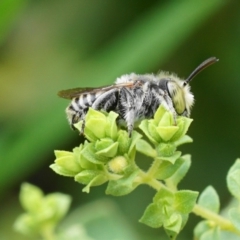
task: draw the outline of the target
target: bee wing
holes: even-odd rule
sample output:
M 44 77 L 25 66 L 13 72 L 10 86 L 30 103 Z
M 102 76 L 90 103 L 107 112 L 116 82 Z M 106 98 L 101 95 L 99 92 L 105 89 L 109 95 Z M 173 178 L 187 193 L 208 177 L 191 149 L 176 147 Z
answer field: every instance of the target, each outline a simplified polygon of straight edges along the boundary
M 126 83 L 118 84 L 114 84 L 112 85 L 95 88 L 89 88 L 91 87 L 83 88 L 76 88 L 64 90 L 58 92 L 58 96 L 62 98 L 68 99 L 72 99 L 81 95 L 85 93 L 93 93 L 101 91 L 103 92 L 110 90 L 114 88 L 129 87 L 133 86 L 133 82 L 128 82 Z
M 93 92 L 97 91 L 97 88 L 72 88 L 74 89 L 70 89 L 59 91 L 58 94 L 59 97 L 67 99 L 71 99 L 77 97 L 79 97 L 81 94 L 86 93 Z

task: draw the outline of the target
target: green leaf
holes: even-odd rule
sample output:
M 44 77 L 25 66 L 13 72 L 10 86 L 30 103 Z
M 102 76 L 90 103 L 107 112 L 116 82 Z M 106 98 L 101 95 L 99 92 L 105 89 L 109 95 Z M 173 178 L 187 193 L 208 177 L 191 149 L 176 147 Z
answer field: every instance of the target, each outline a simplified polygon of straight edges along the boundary
M 26 209 L 27 213 L 22 214 L 16 221 L 14 225 L 14 228 L 22 233 L 27 234 L 41 234 L 47 231 L 51 233 L 59 221 L 67 212 L 69 208 L 71 200 L 71 197 L 67 195 L 59 193 L 54 193 L 44 196 L 42 191 L 37 187 L 27 183 L 24 183 L 21 188 L 20 196 L 20 200 L 22 205 Z
M 177 126 L 160 126 L 156 128 L 156 130 L 159 135 L 163 140 L 164 141 L 166 142 L 170 140 L 174 134 L 178 131 L 179 127 Z
M 174 201 L 174 195 L 171 191 L 166 188 L 161 188 L 155 195 L 153 199 L 154 204 L 155 203 L 160 202 L 168 203 L 166 204 L 172 205 Z
M 102 156 L 96 155 L 95 152 L 96 151 L 94 147 L 94 143 L 89 143 L 91 144 L 84 145 L 84 147 L 81 152 L 81 159 L 83 159 L 83 158 L 88 161 L 94 164 L 101 164 L 106 163 L 109 159 L 109 158 Z
M 158 125 L 160 121 L 163 117 L 166 112 L 166 110 L 163 105 L 160 105 L 160 106 L 157 110 L 154 115 L 154 120 L 156 127 Z
M 84 134 L 83 134 L 90 142 L 94 142 L 98 139 L 95 135 L 94 132 L 90 131 L 92 130 L 90 129 L 85 126 L 84 130 Z M 82 122 L 82 120 L 80 121 L 75 124 L 74 125 L 74 126 L 80 133 L 82 130 L 83 120 Z
M 124 157 L 129 160 L 129 163 L 135 163 L 136 149 L 136 147 L 135 147 L 131 150 L 132 151 L 127 154 L 124 154 Z
M 107 148 L 113 144 L 115 142 L 111 139 L 109 138 L 103 138 L 101 139 L 96 141 L 94 145 L 97 152 L 98 151 L 102 150 L 106 148 Z
M 106 117 L 104 113 L 101 112 L 90 107 L 87 113 L 85 118 L 86 122 L 87 122 L 92 119 L 97 119 L 102 121 L 106 121 Z M 99 128 L 99 125 L 98 126 Z
M 190 155 L 185 155 L 180 158 L 184 160 L 184 161 L 180 168 L 178 168 L 178 169 L 169 179 L 168 177 L 168 182 L 171 182 L 172 185 L 177 186 L 178 184 L 186 174 L 190 167 L 191 163 Z
M 71 225 L 60 230 L 57 235 L 57 240 L 93 240 L 93 238 L 88 236 L 87 232 L 84 225 L 80 223 L 75 223 Z M 89 222 L 92 223 L 92 220 L 90 216 L 90 218 L 88 217 L 90 219 Z M 78 221 L 81 222 L 81 220 Z M 97 213 L 96 215 L 98 215 Z
M 201 238 L 199 239 L 202 240 L 220 240 L 220 229 L 218 227 L 214 227 L 216 228 L 213 228 L 209 230 L 202 234 Z
M 132 175 L 128 175 L 123 177 L 118 180 L 113 180 L 109 181 L 106 191 L 106 195 L 107 194 L 115 196 L 120 196 L 125 195 L 133 191 L 137 186 L 138 185 L 134 182 L 136 177 L 137 177 L 139 171 L 137 170 L 130 174 Z
M 83 171 L 76 175 L 74 179 L 75 179 L 75 181 L 79 182 L 79 183 L 87 185 L 87 184 L 91 183 L 91 186 L 97 186 L 102 184 L 108 180 L 108 179 L 106 175 L 103 171 L 99 170 L 83 170 Z
M 203 240 L 218 240 L 223 239 L 225 240 L 225 238 L 221 238 L 221 236 L 223 232 L 220 232 L 220 229 L 217 225 L 216 227 L 211 223 L 213 222 L 205 220 L 198 223 L 194 230 L 194 236 L 196 239 Z
M 36 226 L 36 225 L 33 221 L 33 219 L 31 215 L 24 213 L 26 214 L 21 214 L 15 221 L 13 226 L 15 230 L 22 234 L 27 235 L 36 235 L 39 230 L 39 227 L 41 226 Z
M 180 231 L 181 229 L 182 223 L 182 219 L 181 215 L 177 213 L 173 213 L 170 217 L 171 218 L 166 219 L 164 222 L 164 228 L 167 234 L 170 238 L 170 239 L 174 239 Z
M 194 229 L 194 236 L 195 238 L 200 240 L 202 235 L 206 232 L 210 230 L 212 228 L 209 223 L 209 221 L 205 220 L 201 221 L 196 225 L 196 227 Z
M 163 206 L 159 204 L 153 203 L 151 203 L 146 209 L 143 215 L 139 221 L 153 228 L 158 228 L 162 226 L 164 221 L 165 217 L 163 213 Z
M 112 111 L 108 114 L 107 119 L 106 132 L 106 136 L 110 137 L 111 139 L 116 140 L 118 132 L 118 126 L 117 128 L 116 120 L 118 116 L 118 114 Z
M 212 186 L 208 186 L 201 194 L 198 200 L 198 204 L 205 208 L 206 208 L 216 213 L 219 213 L 220 207 L 220 202 L 219 197 L 216 191 Z
M 146 121 L 148 121 L 148 131 L 151 137 L 152 138 L 158 143 L 163 141 L 158 133 L 157 128 L 158 127 L 154 124 L 154 120 L 151 119 Z M 150 138 L 149 140 L 151 140 Z
M 117 155 L 118 147 L 119 143 L 118 145 L 118 142 L 116 142 L 114 143 L 108 147 L 99 151 L 96 152 L 96 155 L 104 157 L 108 157 L 111 158 Z
M 237 229 L 240 231 L 240 209 L 236 208 L 233 208 L 229 210 L 228 213 L 230 220 L 236 228 Z
M 158 127 L 166 127 L 171 126 L 173 122 L 173 118 L 172 113 L 168 112 L 170 111 L 165 110 L 165 112 L 162 116 L 160 120 L 157 124 Z M 164 108 L 163 105 L 162 107 Z
M 48 207 L 49 211 L 48 209 L 49 213 L 51 208 L 52 211 L 52 220 L 56 222 L 60 220 L 65 216 L 69 209 L 71 202 L 71 197 L 68 195 L 60 193 L 53 193 L 45 196 L 44 201 L 44 207 L 45 211 Z
M 85 133 L 86 137 L 90 131 L 95 135 L 97 139 L 100 139 L 105 137 L 106 122 L 106 118 L 104 115 L 105 119 L 99 118 L 91 118 L 87 121 L 86 122 Z
M 227 185 L 229 190 L 234 197 L 236 197 L 240 202 L 240 159 L 237 159 L 233 166 L 230 169 L 227 175 Z
M 131 143 L 131 139 L 129 137 L 127 132 L 123 130 L 119 130 L 118 135 L 117 142 L 119 143 L 118 152 L 121 155 L 123 155 L 129 151 L 129 148 Z
M 149 143 L 142 139 L 139 139 L 136 144 L 136 148 L 138 152 L 140 152 L 145 155 L 150 157 L 155 158 L 157 154 L 155 149 L 153 149 L 151 145 Z
M 172 157 L 174 154 L 176 150 L 176 148 L 174 144 L 170 143 L 161 143 L 157 146 L 156 151 L 157 149 L 157 155 L 161 157 L 163 156 L 166 157 Z
M 179 129 L 172 138 L 171 141 L 176 141 L 178 140 L 185 135 L 193 120 L 194 119 L 192 119 L 185 117 L 179 117 L 177 120 L 177 125 L 179 128 Z
M 54 150 L 54 154 L 56 158 L 64 157 L 68 156 L 72 156 L 72 152 L 68 151 L 58 150 Z
M 96 176 L 86 185 L 87 186 L 83 188 L 82 191 L 83 192 L 89 193 L 90 191 L 90 187 L 93 186 L 97 186 L 101 185 L 107 181 L 108 179 L 106 175 L 104 174 L 100 174 Z
M 73 155 L 71 156 L 67 156 L 58 158 L 55 160 L 55 164 L 56 164 L 62 168 L 67 170 L 66 171 L 75 173 L 76 174 L 82 170 L 82 168 L 80 166 L 76 161 Z
M 39 212 L 39 211 L 41 208 L 43 197 L 44 196 L 43 193 L 40 188 L 28 183 L 24 183 L 21 185 L 20 196 L 20 200 L 21 204 L 26 211 L 32 212 L 34 213 Z
M 156 173 L 155 177 L 160 180 L 163 180 L 168 178 L 172 176 L 181 166 L 184 162 L 185 161 L 181 158 L 178 158 L 173 165 L 172 163 L 167 161 L 163 161 L 159 167 L 159 168 Z
M 93 142 L 97 140 L 98 139 L 104 138 L 106 134 L 105 131 L 105 130 L 107 126 L 107 118 L 102 112 L 89 108 L 85 118 L 85 123 L 84 134 L 89 141 Z M 82 126 L 83 122 L 81 121 L 74 125 L 80 132 L 82 130 Z
M 167 156 L 165 155 L 161 155 L 161 152 L 160 155 L 158 155 L 157 159 L 170 162 L 170 163 L 174 164 L 177 160 L 179 157 L 180 159 L 181 153 L 180 151 L 176 151 L 171 155 Z
M 190 143 L 193 142 L 193 139 L 187 135 L 185 135 L 183 136 L 177 140 L 175 142 L 174 140 L 174 145 L 177 147 L 181 145 L 186 143 Z
M 141 139 L 142 135 L 135 131 L 133 131 L 132 134 L 130 145 L 128 150 L 128 154 L 131 155 L 131 153 L 136 147 L 137 142 Z
M 183 214 L 187 214 L 191 212 L 196 202 L 198 196 L 198 192 L 189 190 L 179 190 L 181 191 L 177 191 L 174 196 L 175 196 L 174 206 L 176 210 Z
M 143 131 L 146 136 L 154 145 L 158 145 L 158 141 L 155 140 L 150 133 L 149 128 L 148 130 L 149 120 L 145 120 L 141 121 L 141 122 L 139 126 L 139 128 Z
M 69 171 L 62 167 L 56 164 L 51 164 L 49 167 L 56 173 L 63 176 L 69 177 L 73 177 L 77 174 L 75 172 Z

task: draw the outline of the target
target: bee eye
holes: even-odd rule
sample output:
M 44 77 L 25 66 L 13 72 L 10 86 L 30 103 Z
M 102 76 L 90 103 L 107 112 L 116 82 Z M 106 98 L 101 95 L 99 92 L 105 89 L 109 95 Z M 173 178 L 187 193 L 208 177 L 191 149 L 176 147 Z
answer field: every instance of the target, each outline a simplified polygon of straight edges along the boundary
M 182 115 L 184 112 L 186 108 L 185 100 L 184 95 L 183 89 L 175 82 L 173 81 L 169 81 L 168 84 L 168 91 L 172 100 L 175 110 L 176 111 L 178 115 Z

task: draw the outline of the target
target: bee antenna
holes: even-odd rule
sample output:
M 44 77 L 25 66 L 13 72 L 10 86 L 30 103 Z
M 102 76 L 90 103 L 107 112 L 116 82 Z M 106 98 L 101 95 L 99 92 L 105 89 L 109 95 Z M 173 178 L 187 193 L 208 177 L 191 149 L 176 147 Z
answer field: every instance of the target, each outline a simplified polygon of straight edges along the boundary
M 211 57 L 209 58 L 203 62 L 190 74 L 188 78 L 184 81 L 183 86 L 184 88 L 188 83 L 189 85 L 189 83 L 196 75 L 209 66 L 213 64 L 218 61 L 220 60 L 215 57 Z

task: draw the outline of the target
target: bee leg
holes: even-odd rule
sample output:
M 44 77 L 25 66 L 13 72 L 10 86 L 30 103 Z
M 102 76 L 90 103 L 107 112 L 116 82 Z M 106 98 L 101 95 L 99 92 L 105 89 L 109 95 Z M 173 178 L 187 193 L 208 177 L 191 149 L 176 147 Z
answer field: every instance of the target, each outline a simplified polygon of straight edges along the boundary
M 173 114 L 173 117 L 174 125 L 177 125 L 176 119 L 177 117 L 176 111 L 175 111 L 172 100 L 169 96 L 167 92 L 160 89 L 156 89 L 155 87 L 154 91 L 155 89 L 154 94 L 154 96 L 157 100 L 158 101 L 158 105 L 163 105 L 164 108 L 169 111 Z
M 122 88 L 120 91 L 119 108 L 120 115 L 126 122 L 129 136 L 130 138 L 134 127 L 135 115 L 135 106 L 134 97 L 130 91 L 126 88 Z
M 97 110 L 101 110 L 101 109 L 107 112 L 109 112 L 111 110 L 115 111 L 118 99 L 119 90 L 117 89 L 112 89 L 100 95 L 95 101 L 92 106 L 93 109 Z
M 71 127 L 73 130 L 77 130 L 75 126 L 73 125 L 75 124 L 82 120 L 83 121 L 82 124 L 80 132 L 79 130 L 79 135 L 84 135 L 85 122 L 85 118 L 86 112 L 88 110 L 82 109 L 79 111 L 74 111 L 74 113 L 71 113 L 71 117 L 68 116 L 69 118 L 70 123 Z
M 83 109 L 81 113 L 80 112 L 79 120 L 77 121 L 82 121 L 82 124 L 81 129 L 79 133 L 79 135 L 84 135 L 85 123 L 85 119 L 88 109 L 87 107 L 87 109 Z
M 85 119 L 83 119 L 82 122 L 81 131 L 80 129 L 79 135 L 84 135 L 85 123 Z

